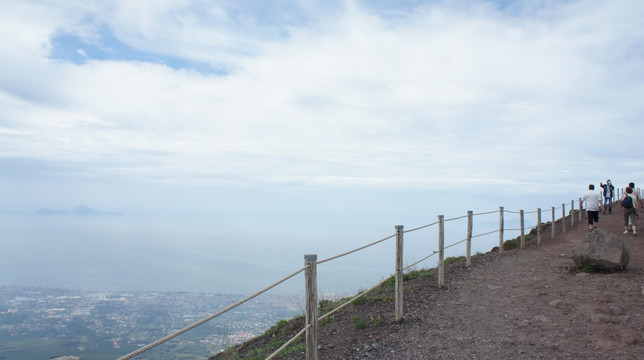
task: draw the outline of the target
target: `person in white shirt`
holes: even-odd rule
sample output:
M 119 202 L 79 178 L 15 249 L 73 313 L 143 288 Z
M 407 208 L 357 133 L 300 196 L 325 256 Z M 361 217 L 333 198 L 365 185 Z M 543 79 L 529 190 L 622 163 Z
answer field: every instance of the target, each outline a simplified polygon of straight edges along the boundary
M 585 207 L 587 214 L 589 229 L 591 231 L 596 228 L 599 221 L 599 211 L 603 209 L 601 194 L 595 190 L 594 184 L 590 184 L 588 188 L 589 190 L 583 195 L 582 199 L 582 203 Z

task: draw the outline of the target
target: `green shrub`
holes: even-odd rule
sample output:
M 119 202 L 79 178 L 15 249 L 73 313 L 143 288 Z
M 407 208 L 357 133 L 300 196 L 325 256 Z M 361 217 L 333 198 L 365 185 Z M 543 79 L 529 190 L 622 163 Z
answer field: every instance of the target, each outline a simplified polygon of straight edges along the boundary
M 582 267 L 582 272 L 587 273 L 591 273 L 595 272 L 595 270 L 594 266 L 587 264 Z
M 458 257 L 449 257 L 445 259 L 444 260 L 444 265 L 448 265 L 454 262 L 459 261 L 465 261 L 465 257 L 464 256 L 460 256 Z
M 359 315 L 355 315 L 352 319 L 354 322 L 356 326 L 356 329 L 363 329 L 367 327 L 367 323 L 366 322 L 362 317 L 362 316 L 358 314 Z

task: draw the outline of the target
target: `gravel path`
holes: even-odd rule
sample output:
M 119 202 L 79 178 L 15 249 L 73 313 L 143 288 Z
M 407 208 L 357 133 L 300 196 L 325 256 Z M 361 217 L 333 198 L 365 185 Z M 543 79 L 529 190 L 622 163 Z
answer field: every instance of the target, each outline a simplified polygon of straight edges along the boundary
M 571 359 L 640 359 L 644 357 L 644 238 L 623 235 L 631 251 L 631 259 L 626 271 L 610 273 L 583 273 L 576 268 L 570 257 L 574 247 L 588 231 L 584 224 L 554 239 L 545 239 L 539 247 L 532 240 L 525 249 L 508 251 L 503 254 L 492 252 L 475 257 L 471 269 L 464 268 L 463 263 L 455 263 L 446 271 L 447 287 L 437 289 L 435 276 L 405 282 L 405 320 L 399 324 L 393 322 L 393 303 L 385 301 L 373 302 L 353 307 L 335 316 L 334 321 L 321 329 L 319 359 Z M 622 217 L 620 212 L 601 217 L 600 228 L 622 235 Z M 367 321 L 367 328 L 358 330 L 355 323 L 356 314 Z M 304 358 L 300 354 L 289 358 Z
M 585 273 L 578 270 L 571 258 L 573 248 L 588 232 L 586 224 L 578 225 L 564 234 L 560 234 L 561 224 L 557 223 L 558 234 L 555 239 L 549 238 L 550 228 L 546 227 L 542 232 L 547 236 L 538 247 L 535 240 L 528 242 L 526 248 L 503 252 L 494 251 L 472 257 L 472 268 L 466 268 L 463 261 L 452 263 L 445 269 L 446 286 L 439 290 L 435 274 L 405 281 L 404 320 L 399 323 L 393 322 L 394 312 L 393 293 L 372 294 L 371 300 L 361 305 L 348 306 L 320 328 L 319 341 L 319 360 L 379 359 L 398 360 L 440 359 L 644 359 L 644 238 L 623 235 L 621 210 L 614 215 L 601 216 L 600 228 L 623 236 L 631 251 L 630 262 L 625 271 Z M 275 340 L 275 334 L 255 339 L 238 347 L 238 354 L 249 354 Z M 279 332 L 294 334 L 304 327 L 301 318 Z M 305 359 L 304 352 L 296 352 L 280 359 Z M 234 356 L 220 354 L 212 359 L 239 359 Z M 360 327 L 357 319 L 363 320 Z

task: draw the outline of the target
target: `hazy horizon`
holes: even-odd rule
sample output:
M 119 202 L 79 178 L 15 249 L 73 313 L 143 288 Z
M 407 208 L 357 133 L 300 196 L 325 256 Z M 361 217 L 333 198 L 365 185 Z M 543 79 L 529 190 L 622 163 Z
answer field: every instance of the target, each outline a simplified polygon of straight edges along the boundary
M 258 289 L 302 267 L 304 254 L 315 253 L 323 259 L 393 234 L 395 224 L 411 228 L 434 222 L 438 214 L 456 218 L 472 211 L 548 209 L 578 199 L 590 184 L 611 179 L 616 187 L 644 181 L 644 162 L 633 149 L 640 142 L 644 113 L 644 2 L 583 0 L 361 1 L 82 0 L 22 1 L 0 0 L 0 218 L 1 242 L 0 283 L 39 283 L 60 286 L 178 289 L 244 293 Z M 320 285 L 328 293 L 351 292 L 393 272 L 392 241 L 360 254 L 322 265 Z M 37 218 L 29 215 L 41 208 L 70 210 L 81 205 L 125 215 L 116 219 Z M 411 262 L 435 246 L 430 235 L 411 235 L 405 260 Z M 301 280 L 292 279 L 283 291 L 300 291 Z M 462 236 L 464 224 L 447 235 Z M 474 220 L 495 224 L 494 218 Z
M 115 290 L 185 291 L 230 294 L 250 294 L 263 288 L 301 268 L 304 254 L 317 254 L 319 260 L 349 251 L 393 234 L 395 225 L 404 225 L 406 230 L 436 222 L 438 214 L 444 214 L 448 219 L 465 215 L 468 209 L 448 202 L 456 196 L 444 193 L 441 200 L 447 212 L 425 215 L 419 205 L 401 202 L 407 209 L 377 209 L 356 205 L 350 209 L 318 209 L 320 217 L 313 213 L 303 214 L 300 209 L 292 209 L 288 217 L 267 217 L 264 222 L 244 223 L 244 217 L 210 217 L 207 213 L 187 215 L 172 214 L 154 215 L 125 213 L 121 216 L 41 215 L 36 212 L 0 215 L 7 241 L 0 259 L 0 267 L 12 271 L 2 271 L 0 285 L 21 285 L 96 290 Z M 391 240 L 320 266 L 318 280 L 321 293 L 330 296 L 352 293 L 371 286 L 394 272 L 394 254 L 395 240 Z M 411 264 L 437 249 L 437 226 L 427 229 L 405 234 L 405 265 Z M 498 229 L 498 205 L 485 208 L 471 208 L 476 213 L 495 211 L 496 213 L 474 217 L 474 235 Z M 550 221 L 550 206 L 540 203 L 545 197 L 524 198 L 506 199 L 505 210 L 517 211 L 516 202 L 534 206 L 523 209 L 528 212 L 542 206 L 542 222 Z M 466 220 L 462 220 L 446 223 L 446 245 L 465 238 Z M 498 232 L 473 241 L 473 253 L 485 252 L 498 245 Z M 274 289 L 278 293 L 295 294 L 303 292 L 303 276 L 299 275 Z M 505 215 L 505 229 L 518 229 L 518 215 L 509 213 Z M 462 244 L 448 250 L 448 256 L 464 256 L 466 247 Z M 536 225 L 536 214 L 526 215 L 526 228 Z M 416 268 L 435 267 L 435 257 L 420 264 Z M 519 232 L 506 230 L 505 239 L 516 237 Z M 352 211 L 362 211 L 361 217 L 351 218 Z M 561 215 L 559 208 L 555 213 L 558 219 Z M 122 209 L 108 209 L 118 213 Z M 571 204 L 566 201 L 567 212 Z M 410 221 L 398 221 L 404 217 Z

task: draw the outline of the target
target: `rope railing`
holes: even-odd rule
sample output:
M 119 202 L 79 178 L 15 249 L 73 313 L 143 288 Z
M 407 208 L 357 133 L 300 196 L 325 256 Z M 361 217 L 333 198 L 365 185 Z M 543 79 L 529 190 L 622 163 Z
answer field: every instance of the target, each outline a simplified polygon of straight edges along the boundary
M 473 235 L 472 238 L 480 237 L 491 234 L 498 232 L 500 231 L 497 229 L 489 232 L 488 232 L 476 235 Z
M 487 215 L 490 214 L 498 214 L 499 212 L 499 210 L 493 210 L 495 211 L 491 211 L 479 213 L 473 213 L 473 216 Z
M 435 255 L 439 252 L 437 251 L 433 251 L 432 253 L 417 261 L 405 267 L 403 270 L 407 270 L 426 260 Z
M 304 328 L 274 352 L 267 357 L 266 360 L 271 360 L 285 349 L 294 342 L 307 331 L 311 328 L 311 324 L 307 324 Z
M 372 287 L 360 293 L 334 309 L 331 311 L 318 318 L 318 322 L 325 319 L 338 312 L 343 308 L 349 305 L 368 293 L 374 290 L 389 280 L 397 274 L 392 274 L 381 281 Z
M 319 261 L 318 264 L 326 262 L 345 256 L 356 252 L 375 245 L 390 239 L 396 236 L 396 234 L 394 234 L 366 245 L 346 252 L 326 259 Z
M 260 295 L 293 277 L 305 270 L 308 267 L 304 267 L 299 270 L 291 274 L 261 290 L 223 309 L 216 313 L 211 315 L 188 326 L 174 333 L 160 339 L 150 344 L 136 350 L 117 359 L 118 360 L 125 360 L 130 359 L 138 355 L 172 339 L 209 321 L 235 308 Z
M 461 219 L 466 218 L 467 218 L 467 215 L 463 215 L 465 216 L 456 217 L 447 219 L 444 219 L 444 222 L 447 222 Z
M 271 360 L 306 332 L 307 337 L 306 360 L 317 359 L 317 344 L 310 344 L 317 342 L 317 327 L 318 322 L 330 316 L 395 277 L 395 295 L 396 321 L 402 320 L 402 294 L 403 272 L 421 263 L 438 254 L 438 276 L 439 288 L 444 285 L 444 251 L 467 241 L 466 266 L 471 266 L 471 240 L 499 232 L 499 251 L 503 254 L 504 231 L 520 231 L 521 248 L 523 248 L 526 229 L 537 229 L 537 244 L 540 245 L 541 215 L 541 209 L 525 212 L 524 210 L 516 211 L 506 210 L 501 206 L 499 210 L 477 213 L 468 210 L 468 215 L 446 219 L 441 214 L 438 221 L 404 231 L 402 224 L 396 226 L 396 233 L 358 248 L 318 261 L 316 255 L 305 255 L 305 266 L 299 270 L 255 293 L 195 323 L 124 356 L 116 360 L 124 360 L 130 359 L 205 323 L 223 314 L 279 285 L 289 279 L 304 271 L 307 288 L 307 321 L 306 326 L 267 358 Z M 396 272 L 372 287 L 358 294 L 333 310 L 318 318 L 317 313 L 317 264 L 325 263 L 381 243 L 396 237 Z M 438 248 L 421 259 L 406 266 L 402 265 L 402 254 L 403 234 L 424 229 L 438 224 Z M 466 238 L 448 245 L 444 244 L 445 223 L 468 218 L 468 234 Z M 473 216 L 489 215 L 490 214 L 499 214 L 499 227 L 491 231 L 472 235 Z M 521 228 L 504 228 L 504 214 L 520 214 Z M 544 212 L 551 212 L 552 218 L 552 238 L 555 238 L 555 210 L 563 209 L 561 226 L 566 232 L 565 219 L 565 203 L 558 207 L 552 207 Z M 524 227 L 524 215 L 537 213 L 537 225 L 530 227 Z M 574 226 L 574 201 L 572 201 L 570 214 L 571 220 L 569 225 Z M 581 211 L 578 217 L 581 221 Z
M 438 221 L 425 225 L 415 228 L 403 231 L 405 232 L 403 233 L 407 233 L 423 229 L 434 225 L 438 224 Z
M 451 247 L 455 246 L 464 242 L 468 240 L 467 238 L 465 239 L 464 239 L 460 241 L 454 243 L 450 245 L 444 247 L 444 249 L 447 249 Z

